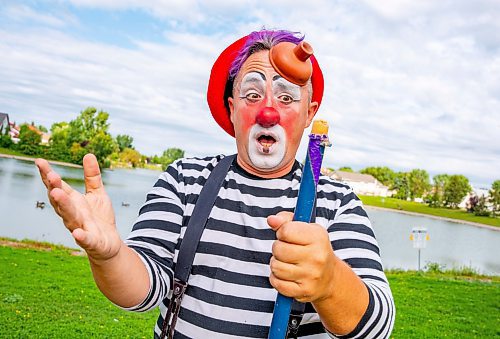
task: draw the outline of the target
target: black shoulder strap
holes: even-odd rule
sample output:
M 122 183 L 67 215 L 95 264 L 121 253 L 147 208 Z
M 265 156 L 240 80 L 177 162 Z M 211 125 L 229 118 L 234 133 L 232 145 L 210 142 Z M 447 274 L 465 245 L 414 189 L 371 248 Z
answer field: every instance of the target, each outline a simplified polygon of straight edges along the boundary
M 236 155 L 231 155 L 223 158 L 215 167 L 207 179 L 202 189 L 189 221 L 180 247 L 175 269 L 174 278 L 187 283 L 198 244 L 201 237 L 207 221 L 216 199 L 221 186 Z
M 198 244 L 200 240 L 207 221 L 223 182 L 236 155 L 231 155 L 223 158 L 214 168 L 207 179 L 200 193 L 190 218 L 182 241 L 180 247 L 174 273 L 174 280 L 172 289 L 172 293 L 162 327 L 160 338 L 173 338 L 174 332 L 182 298 L 187 287 L 187 283 Z

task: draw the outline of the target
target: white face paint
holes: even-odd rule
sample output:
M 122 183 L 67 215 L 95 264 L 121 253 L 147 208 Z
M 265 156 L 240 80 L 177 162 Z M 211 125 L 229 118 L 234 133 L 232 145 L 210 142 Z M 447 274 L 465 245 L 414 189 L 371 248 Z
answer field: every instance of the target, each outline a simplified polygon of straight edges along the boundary
M 264 128 L 256 123 L 250 130 L 248 144 L 248 154 L 251 161 L 257 168 L 266 169 L 272 169 L 279 165 L 284 158 L 286 149 L 286 134 L 284 129 L 280 125 L 276 125 L 270 128 Z M 259 141 L 259 138 L 264 136 L 268 136 L 273 138 L 274 142 L 269 144 Z
M 240 98 L 248 100 L 255 103 L 265 98 L 266 92 L 266 79 L 264 74 L 257 72 L 250 72 L 243 77 L 240 87 Z M 273 98 L 284 104 L 289 104 L 293 102 L 297 102 L 301 100 L 301 95 L 300 86 L 292 83 L 278 75 L 275 75 L 272 80 L 272 88 Z
M 301 95 L 300 86 L 292 83 L 285 79 L 280 76 L 273 77 L 273 82 L 272 86 L 273 90 L 273 96 L 281 102 L 287 104 L 293 102 L 297 102 L 301 100 Z

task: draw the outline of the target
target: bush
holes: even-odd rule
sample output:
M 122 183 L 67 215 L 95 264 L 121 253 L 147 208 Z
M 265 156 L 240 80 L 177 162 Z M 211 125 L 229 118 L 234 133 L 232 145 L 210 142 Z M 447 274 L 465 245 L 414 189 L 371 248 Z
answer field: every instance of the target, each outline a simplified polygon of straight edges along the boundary
M 446 266 L 438 263 L 432 262 L 428 262 L 424 268 L 425 271 L 429 273 L 443 273 Z
M 0 134 L 0 147 L 5 148 L 12 148 L 12 147 L 14 144 L 12 140 L 8 134 L 7 135 L 3 134 Z

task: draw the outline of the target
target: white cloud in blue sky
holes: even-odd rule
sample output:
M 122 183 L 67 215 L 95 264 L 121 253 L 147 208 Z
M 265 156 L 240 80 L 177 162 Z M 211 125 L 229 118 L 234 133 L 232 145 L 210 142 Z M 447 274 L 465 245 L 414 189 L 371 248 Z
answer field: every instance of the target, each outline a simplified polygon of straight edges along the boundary
M 334 148 L 326 151 L 325 166 L 336 167 L 346 165 L 358 169 L 368 166 L 388 166 L 396 170 L 425 169 L 431 173 L 464 174 L 475 183 L 489 186 L 492 181 L 500 177 L 500 5 L 498 1 L 323 1 L 185 1 L 93 0 L 0 2 L 0 111 L 9 113 L 16 122 L 33 121 L 50 127 L 52 123 L 72 119 L 88 105 L 110 112 L 111 133 L 133 135 L 135 147 L 145 154 L 159 153 L 169 147 L 181 147 L 191 156 L 235 152 L 234 141 L 213 122 L 206 101 L 206 86 L 213 61 L 228 44 L 251 31 L 263 28 L 285 28 L 302 32 L 313 46 L 325 76 L 325 95 L 318 117 L 328 120 L 331 125 Z M 304 151 L 303 146 L 298 155 L 300 160 Z

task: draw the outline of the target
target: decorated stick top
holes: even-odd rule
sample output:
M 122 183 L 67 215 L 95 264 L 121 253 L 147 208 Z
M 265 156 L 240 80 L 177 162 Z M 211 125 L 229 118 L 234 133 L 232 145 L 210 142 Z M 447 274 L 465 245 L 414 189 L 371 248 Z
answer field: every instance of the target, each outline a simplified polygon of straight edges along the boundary
M 270 50 L 270 62 L 275 70 L 285 79 L 293 83 L 301 86 L 305 85 L 312 75 L 312 64 L 309 59 L 313 53 L 311 45 L 304 41 L 303 41 L 296 45 L 290 42 L 281 42 L 274 46 Z
M 327 135 L 328 133 L 329 125 L 328 127 L 328 122 L 324 120 L 315 120 L 314 119 L 313 124 L 311 131 L 311 134 Z

